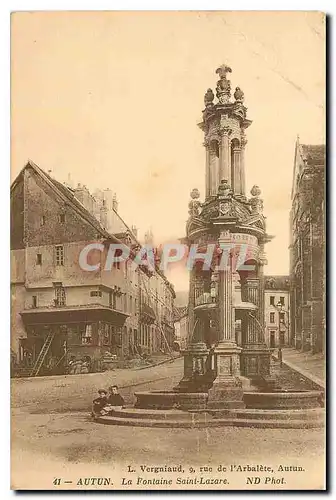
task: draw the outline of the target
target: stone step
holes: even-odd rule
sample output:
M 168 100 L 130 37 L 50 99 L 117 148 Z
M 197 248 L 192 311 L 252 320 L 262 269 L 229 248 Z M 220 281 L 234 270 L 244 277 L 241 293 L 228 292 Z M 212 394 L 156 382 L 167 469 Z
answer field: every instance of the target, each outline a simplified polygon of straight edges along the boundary
M 322 428 L 324 425 L 324 420 L 276 420 L 246 419 L 228 418 L 224 419 L 220 418 L 207 421 L 197 420 L 191 421 L 175 419 L 165 420 L 133 418 L 125 418 L 113 416 L 106 416 L 102 417 L 99 417 L 95 420 L 99 423 L 110 425 L 117 425 L 143 427 L 152 427 L 161 428 L 165 427 L 170 428 L 191 428 L 224 427 L 228 426 L 241 427 L 266 428 L 296 428 L 301 429 Z
M 320 420 L 325 418 L 325 412 L 323 408 L 316 408 L 312 409 L 300 410 L 295 409 L 291 410 L 269 410 L 257 409 L 235 410 L 229 410 L 225 413 L 221 413 L 219 418 L 224 417 L 230 417 L 240 419 L 252 419 L 275 420 Z M 217 418 L 213 412 L 212 414 L 213 416 Z
M 113 416 L 123 418 L 153 419 L 156 420 L 184 420 L 191 421 L 194 419 L 201 420 L 208 419 L 208 420 L 213 418 L 210 415 L 203 412 L 199 412 L 195 413 L 190 411 L 184 411 L 176 409 L 167 410 L 163 410 L 134 408 L 124 408 L 126 409 L 115 410 Z

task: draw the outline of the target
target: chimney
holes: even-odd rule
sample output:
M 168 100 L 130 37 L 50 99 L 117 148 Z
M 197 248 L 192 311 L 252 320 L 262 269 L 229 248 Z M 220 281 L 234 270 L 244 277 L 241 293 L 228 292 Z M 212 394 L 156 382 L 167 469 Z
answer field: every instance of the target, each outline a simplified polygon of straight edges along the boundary
M 103 200 L 103 203 L 100 209 L 100 222 L 104 229 L 107 229 L 108 222 L 107 217 L 107 212 L 108 212 L 106 207 L 105 200 Z
M 132 225 L 131 228 L 131 230 L 135 237 L 136 239 L 138 236 L 138 230 L 136 226 L 134 225 Z
M 114 211 L 118 212 L 118 203 L 117 198 L 115 193 L 113 196 L 112 202 L 112 206 L 113 210 L 116 210 Z

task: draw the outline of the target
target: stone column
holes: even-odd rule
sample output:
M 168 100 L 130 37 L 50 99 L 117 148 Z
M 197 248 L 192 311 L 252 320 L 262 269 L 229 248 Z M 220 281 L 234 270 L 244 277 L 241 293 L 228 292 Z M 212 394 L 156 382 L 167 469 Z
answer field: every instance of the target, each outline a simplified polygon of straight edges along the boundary
M 219 313 L 220 333 L 219 342 L 230 342 L 235 341 L 235 338 L 233 324 L 233 293 L 232 272 L 231 265 L 232 259 L 230 255 L 229 260 L 229 264 L 226 269 L 222 270 L 219 274 Z
M 206 155 L 205 170 L 206 173 L 205 178 L 205 199 L 209 198 L 210 194 L 210 178 L 211 180 L 210 171 L 210 156 L 209 143 L 207 142 L 204 143 Z
M 241 140 L 241 144 L 240 163 L 240 194 L 244 197 L 246 192 L 245 171 L 245 147 L 247 143 L 245 136 L 243 136 Z
M 241 165 L 240 161 L 241 157 L 241 148 L 238 146 L 234 146 L 233 151 L 233 172 L 234 178 L 232 181 L 232 187 L 234 194 L 241 194 L 240 181 L 241 174 L 240 169 L 241 171 Z
M 190 271 L 189 294 L 188 313 L 189 317 L 188 328 L 188 343 L 186 349 L 183 354 L 184 356 L 184 374 L 182 379 L 174 389 L 177 392 L 202 392 L 202 377 L 205 373 L 206 362 L 209 352 L 205 343 L 204 332 L 204 324 L 201 318 L 198 318 L 195 313 L 196 297 L 203 291 L 204 287 L 201 279 L 197 276 L 195 267 Z
M 264 302 L 263 269 L 262 263 L 258 269 L 258 278 L 246 278 L 243 284 L 245 300 L 256 305 L 257 309 L 249 313 L 246 318 L 245 325 L 245 329 L 243 337 L 243 349 L 241 358 L 242 374 L 251 379 L 259 386 L 273 388 L 276 380 L 270 376 L 270 363 L 271 353 L 264 340 Z
M 210 196 L 216 196 L 217 194 L 219 182 L 218 181 L 218 158 L 216 152 L 216 146 L 214 141 L 212 141 L 209 147 L 210 147 L 209 155 L 210 177 Z
M 250 345 L 254 345 L 258 343 L 258 331 L 260 328 L 258 322 L 256 311 L 252 311 L 247 319 L 247 330 L 244 337 L 243 342 L 243 346 Z M 244 283 L 244 296 L 248 302 L 252 303 L 259 307 L 259 279 L 253 278 L 247 278 Z
M 214 351 L 216 378 L 211 389 L 209 390 L 208 407 L 213 408 L 244 408 L 242 384 L 239 378 L 240 370 L 239 356 L 241 349 L 237 347 L 235 336 L 235 330 L 233 317 L 234 313 L 233 301 L 232 262 L 232 257 L 230 254 L 227 267 L 219 271 L 219 321 L 220 327 L 219 342 Z M 230 241 L 230 234 L 220 235 L 219 242 L 220 245 L 227 245 Z
M 227 126 L 226 126 L 221 129 L 220 153 L 220 155 L 219 181 L 226 179 L 231 186 L 231 163 L 230 146 L 230 142 L 229 138 L 231 133 L 231 129 Z

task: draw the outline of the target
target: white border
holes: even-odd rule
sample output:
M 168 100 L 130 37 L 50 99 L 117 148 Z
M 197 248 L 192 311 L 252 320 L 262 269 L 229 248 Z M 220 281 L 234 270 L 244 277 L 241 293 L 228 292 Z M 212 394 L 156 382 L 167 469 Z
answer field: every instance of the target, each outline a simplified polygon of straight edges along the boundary
M 286 0 L 269 2 L 263 1 L 255 1 L 252 6 L 249 0 L 222 1 L 216 0 L 200 1 L 172 0 L 161 1 L 158 8 L 158 2 L 126 0 L 84 2 L 59 0 L 46 2 L 41 0 L 29 1 L 9 1 L 3 0 L 0 5 L 0 31 L 1 41 L 0 45 L 1 123 L 1 174 L 0 193 L 2 229 L 1 262 L 3 264 L 1 276 L 1 337 L 1 351 L 0 374 L 3 387 L 8 388 L 7 382 L 9 378 L 9 330 L 10 326 L 9 313 L 9 201 L 10 169 L 10 126 L 9 122 L 10 102 L 10 12 L 40 10 L 237 10 L 308 10 L 323 11 L 333 17 L 335 10 L 335 3 L 330 0 L 301 2 L 297 0 Z M 1 434 L 1 477 L 0 488 L 1 498 L 7 498 L 15 493 L 9 491 L 10 463 L 9 451 L 10 447 L 9 432 L 9 390 L 2 391 Z M 330 225 L 333 230 L 335 220 L 332 200 L 334 192 L 334 176 L 329 175 L 329 180 L 332 184 L 329 194 L 328 204 Z M 329 19 L 330 54 L 335 54 L 334 39 L 331 32 L 331 25 L 334 19 Z M 330 85 L 329 106 L 330 122 L 334 121 L 334 106 L 331 110 L 331 93 L 332 85 Z M 335 341 L 332 346 L 330 339 L 329 344 L 329 359 L 335 359 Z M 331 292 L 331 299 L 330 310 L 336 310 L 336 295 Z M 331 260 L 336 234 L 334 230 L 329 246 Z M 330 129 L 329 144 L 335 144 L 335 131 Z M 329 153 L 329 170 L 333 171 L 333 166 L 332 149 Z M 334 73 L 334 66 L 330 70 L 330 80 L 335 82 Z M 330 321 L 329 328 L 329 337 L 334 332 Z M 330 470 L 330 482 L 332 487 L 333 470 Z M 333 395 L 330 386 L 329 391 L 329 399 Z M 333 267 L 332 272 L 332 279 L 336 277 Z M 329 449 L 330 457 L 333 450 Z M 231 495 L 224 491 L 225 496 Z M 98 495 L 90 494 L 91 498 Z M 333 448 L 332 443 L 328 445 Z

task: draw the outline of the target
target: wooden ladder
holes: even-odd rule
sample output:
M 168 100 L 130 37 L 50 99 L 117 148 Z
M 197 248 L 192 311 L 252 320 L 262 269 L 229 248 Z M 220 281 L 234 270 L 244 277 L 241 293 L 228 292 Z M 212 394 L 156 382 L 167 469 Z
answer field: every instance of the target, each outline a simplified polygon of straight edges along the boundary
M 45 341 L 36 361 L 33 368 L 32 369 L 30 375 L 32 377 L 37 376 L 41 368 L 47 354 L 51 345 L 55 335 L 55 331 L 51 331 L 48 335 Z

